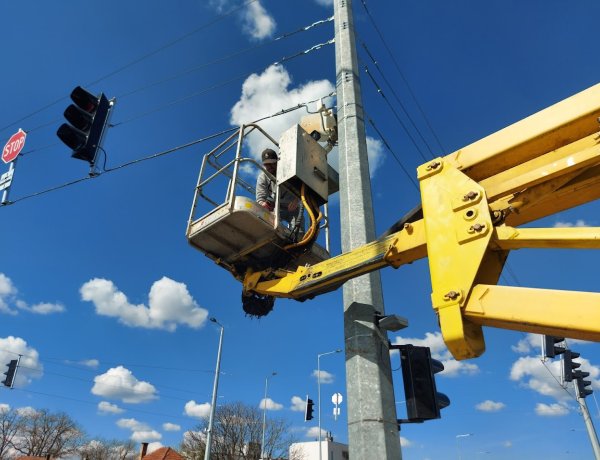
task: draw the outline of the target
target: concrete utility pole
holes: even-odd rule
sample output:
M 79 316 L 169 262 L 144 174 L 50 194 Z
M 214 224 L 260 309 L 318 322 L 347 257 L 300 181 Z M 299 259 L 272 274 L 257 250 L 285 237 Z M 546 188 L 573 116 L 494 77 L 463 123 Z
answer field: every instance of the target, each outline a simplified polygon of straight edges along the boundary
M 575 380 L 573 381 L 577 400 L 583 417 L 590 440 L 594 454 L 595 460 L 600 460 L 600 446 L 596 432 L 590 415 L 587 406 L 585 399 L 579 390 L 578 382 Z
M 379 331 L 375 324 L 375 314 L 384 314 L 383 299 L 380 275 L 377 271 L 345 283 L 343 290 L 344 304 L 344 321 L 348 414 L 349 455 L 353 459 L 401 459 L 401 454 L 387 337 Z M 335 45 L 336 57 L 336 79 L 338 114 L 342 251 L 346 252 L 376 239 L 374 222 L 362 102 L 358 70 L 351 0 L 334 0 Z

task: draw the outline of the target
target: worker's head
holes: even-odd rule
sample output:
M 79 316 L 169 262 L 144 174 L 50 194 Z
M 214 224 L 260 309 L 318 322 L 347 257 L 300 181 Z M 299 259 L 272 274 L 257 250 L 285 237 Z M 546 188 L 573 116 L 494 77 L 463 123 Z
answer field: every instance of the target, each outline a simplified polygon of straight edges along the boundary
M 268 172 L 275 175 L 277 168 L 277 163 L 278 159 L 277 155 L 275 151 L 269 148 L 268 148 L 263 151 L 261 156 L 263 165 Z

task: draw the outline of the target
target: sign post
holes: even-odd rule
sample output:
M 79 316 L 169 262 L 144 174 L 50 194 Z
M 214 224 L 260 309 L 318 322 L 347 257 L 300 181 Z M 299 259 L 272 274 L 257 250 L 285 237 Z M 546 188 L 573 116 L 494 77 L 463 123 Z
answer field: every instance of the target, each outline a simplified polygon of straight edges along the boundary
M 8 195 L 14 173 L 17 157 L 24 147 L 26 138 L 26 132 L 19 128 L 19 130 L 9 138 L 2 151 L 2 159 L 4 163 L 9 164 L 9 170 L 0 176 L 0 191 L 3 191 L 2 198 L 0 204 L 4 205 L 8 204 Z

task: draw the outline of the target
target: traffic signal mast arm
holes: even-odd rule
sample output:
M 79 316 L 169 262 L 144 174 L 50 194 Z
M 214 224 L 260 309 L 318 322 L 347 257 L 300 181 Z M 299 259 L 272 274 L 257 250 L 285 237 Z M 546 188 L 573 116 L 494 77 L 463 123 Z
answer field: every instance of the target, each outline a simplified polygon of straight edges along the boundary
M 598 118 L 600 114 L 600 83 L 447 156 L 430 161 L 417 169 L 421 192 L 422 219 L 418 213 L 406 220 L 398 231 L 349 252 L 311 266 L 302 266 L 293 272 L 277 269 L 246 273 L 243 280 L 244 292 L 303 300 L 336 289 L 349 279 L 388 266 L 395 268 L 428 256 L 433 291 L 432 299 L 446 344 L 457 360 L 480 356 L 485 348 L 481 326 L 488 326 L 596 341 L 600 341 L 600 293 L 579 292 L 496 286 L 510 249 L 527 248 L 600 248 L 600 228 L 518 228 L 514 227 L 596 199 L 600 197 L 600 153 Z

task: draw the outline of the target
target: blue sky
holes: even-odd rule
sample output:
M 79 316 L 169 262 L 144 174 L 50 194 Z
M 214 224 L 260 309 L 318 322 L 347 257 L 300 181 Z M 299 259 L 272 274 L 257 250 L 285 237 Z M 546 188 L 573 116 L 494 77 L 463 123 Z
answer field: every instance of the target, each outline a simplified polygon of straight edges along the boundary
M 216 144 L 209 141 L 46 194 L 25 199 L 34 193 L 87 176 L 87 164 L 73 159 L 55 135 L 71 90 L 77 85 L 118 98 L 104 145 L 108 169 L 186 143 L 297 104 L 327 96 L 335 86 L 334 50 L 332 44 L 269 68 L 271 64 L 333 38 L 333 25 L 328 23 L 274 42 L 274 38 L 332 16 L 332 1 L 259 0 L 225 17 L 222 13 L 242 3 L 238 0 L 143 2 L 63 0 L 60 8 L 48 1 L 3 2 L 0 11 L 3 20 L 0 137 L 6 140 L 20 128 L 28 132 L 25 154 L 18 160 L 10 197 L 16 204 L 0 208 L 0 365 L 24 353 L 23 371 L 14 391 L 0 389 L 0 404 L 67 411 L 92 437 L 141 439 L 177 447 L 185 431 L 192 429 L 209 407 L 219 331 L 206 317 L 215 316 L 225 328 L 219 403 L 241 401 L 258 406 L 264 395 L 265 376 L 278 372 L 269 382 L 269 414 L 289 419 L 299 440 L 315 439 L 316 423 L 305 423 L 294 398 L 316 397 L 317 354 L 344 347 L 341 290 L 304 303 L 278 300 L 274 312 L 259 321 L 245 318 L 240 303 L 241 286 L 229 274 L 186 244 L 185 228 L 202 156 Z M 386 43 L 382 42 L 360 0 L 354 0 L 356 30 L 384 73 L 380 74 L 360 45 L 360 58 L 369 68 L 388 100 L 383 99 L 363 71 L 361 77 L 365 109 L 404 166 L 410 172 L 432 155 L 413 130 L 419 153 L 396 117 L 410 127 L 395 97 L 401 100 L 436 157 L 453 151 L 598 82 L 596 22 L 600 6 L 591 0 L 567 4 L 559 1 L 411 2 L 364 1 Z M 592 455 L 583 422 L 572 399 L 539 360 L 539 339 L 522 333 L 486 328 L 487 351 L 481 358 L 459 363 L 451 359 L 443 345 L 429 298 L 431 288 L 426 260 L 399 269 L 382 271 L 386 311 L 408 317 L 411 327 L 389 338 L 427 344 L 448 369 L 436 381 L 452 401 L 440 420 L 402 427 L 405 459 L 439 459 L 454 456 L 458 442 L 464 458 L 588 458 Z M 501 282 L 525 286 L 594 291 L 598 283 L 593 251 L 520 251 L 509 256 L 511 271 Z M 377 233 L 381 233 L 419 201 L 418 192 L 372 128 L 368 127 Z M 346 391 L 343 353 L 322 357 L 322 425 L 343 443 L 347 441 L 345 400 L 338 421 L 333 421 L 331 394 Z M 600 225 L 597 202 L 541 220 L 536 226 Z M 599 390 L 600 360 L 598 344 L 573 343 Z M 265 124 L 275 137 L 302 114 L 300 110 Z M 399 417 L 403 416 L 402 380 L 397 357 L 392 357 Z M 339 248 L 338 207 L 334 198 L 331 213 L 335 248 Z M 594 423 L 600 424 L 598 406 L 588 397 Z M 430 131 L 409 91 L 414 94 L 441 146 Z M 557 374 L 558 364 L 545 363 Z M 257 144 L 246 148 L 256 155 Z

